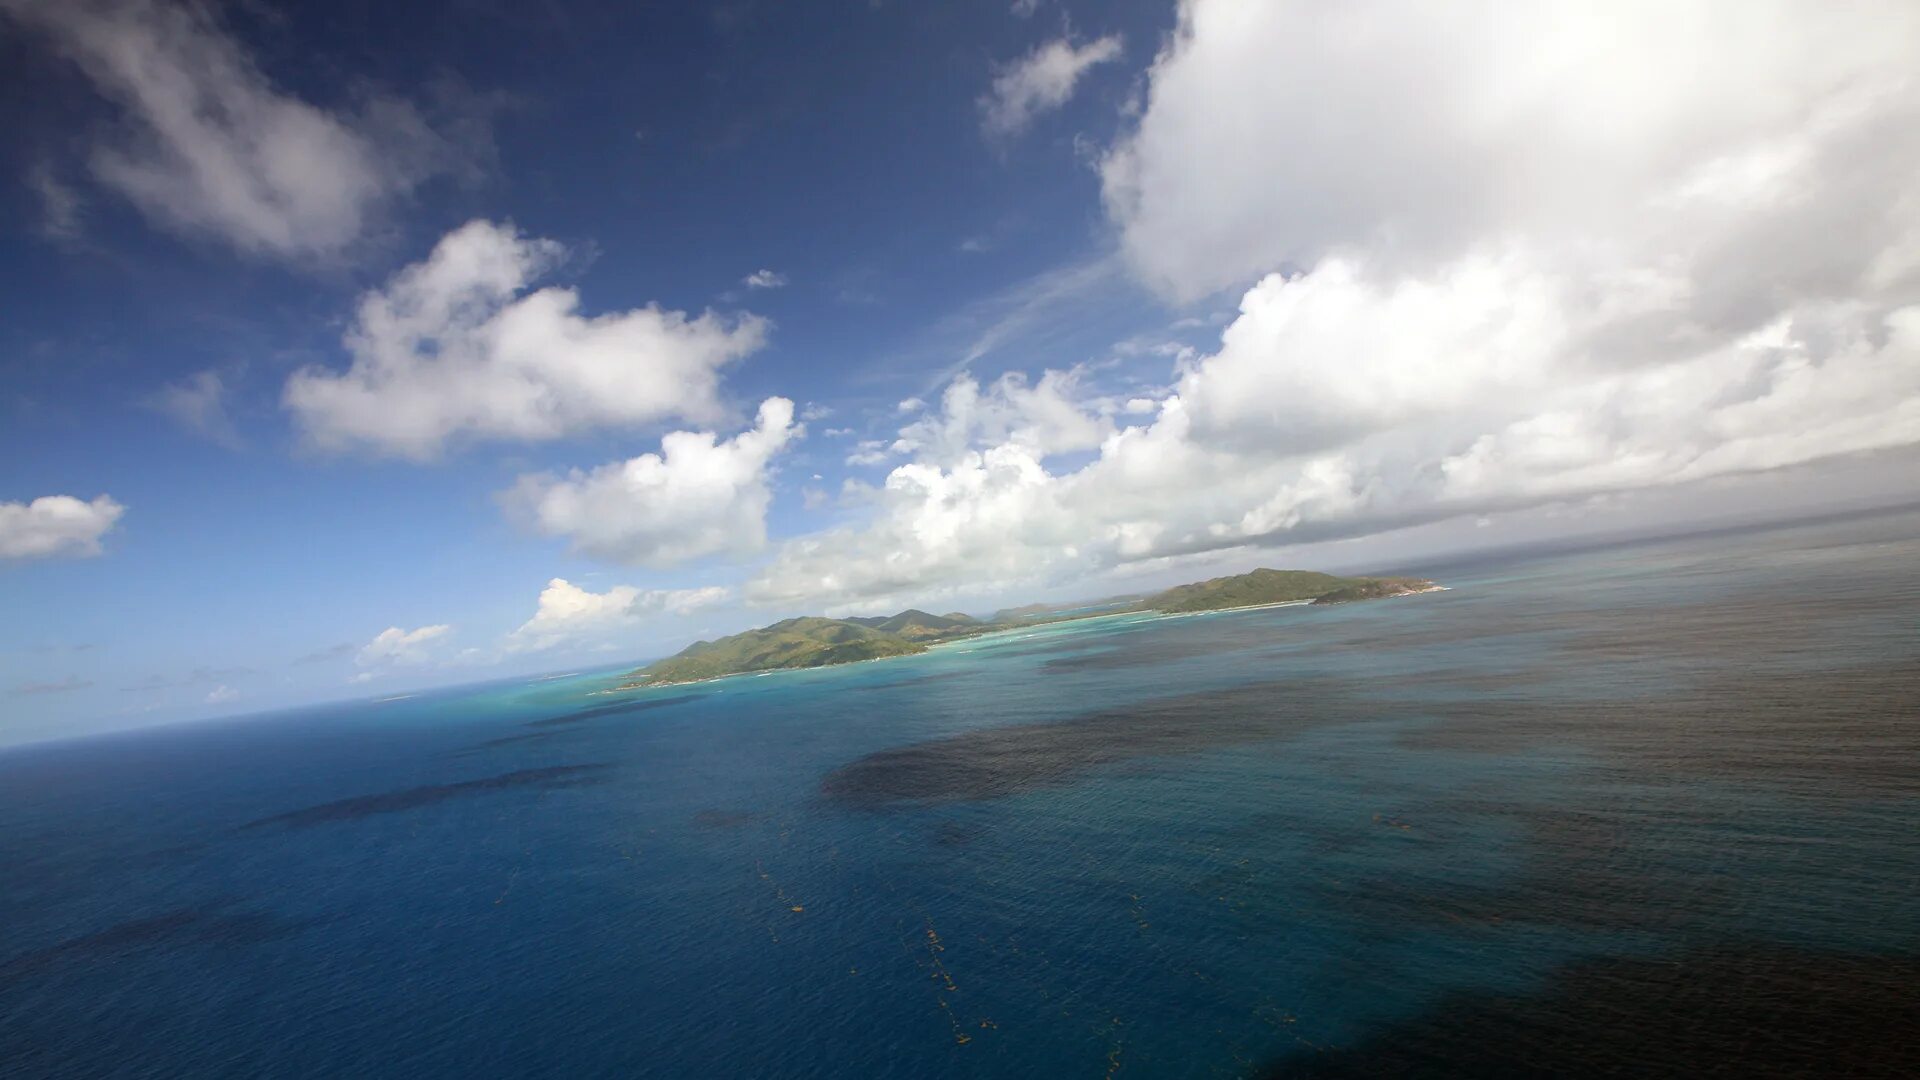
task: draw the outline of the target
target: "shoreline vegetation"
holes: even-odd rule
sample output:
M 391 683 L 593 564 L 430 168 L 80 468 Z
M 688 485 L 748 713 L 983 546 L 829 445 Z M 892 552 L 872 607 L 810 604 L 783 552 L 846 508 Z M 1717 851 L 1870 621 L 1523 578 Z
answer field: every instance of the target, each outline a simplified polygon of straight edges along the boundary
M 954 611 L 940 616 L 913 608 L 894 615 L 839 618 L 801 616 L 711 641 L 699 641 L 671 657 L 632 671 L 611 692 L 693 684 L 739 675 L 830 666 L 925 653 L 933 646 L 999 632 L 1136 613 L 1156 613 L 1167 616 L 1297 605 L 1331 605 L 1440 591 L 1445 587 L 1424 579 L 1400 577 L 1340 577 L 1311 571 L 1258 569 L 1251 572 L 1178 586 L 1152 595 L 1119 597 L 1088 603 L 1054 605 L 1036 604 L 1000 611 L 985 620 Z

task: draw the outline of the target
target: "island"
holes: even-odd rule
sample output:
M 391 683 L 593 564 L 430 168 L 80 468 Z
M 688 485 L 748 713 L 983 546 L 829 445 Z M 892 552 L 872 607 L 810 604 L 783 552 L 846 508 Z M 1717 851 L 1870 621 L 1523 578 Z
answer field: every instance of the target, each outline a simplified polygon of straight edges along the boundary
M 671 657 L 631 672 L 616 691 L 699 682 L 734 675 L 826 666 L 921 653 L 936 644 L 1013 628 L 1140 612 L 1174 615 L 1288 604 L 1326 605 L 1387 598 L 1441 590 L 1432 580 L 1402 577 L 1343 577 L 1316 572 L 1264 569 L 1178 586 L 1150 596 L 1117 598 L 1074 605 L 1035 604 L 1004 610 L 985 620 L 957 612 L 937 616 L 914 608 L 893 615 L 838 618 L 804 615 L 715 640 L 697 642 Z

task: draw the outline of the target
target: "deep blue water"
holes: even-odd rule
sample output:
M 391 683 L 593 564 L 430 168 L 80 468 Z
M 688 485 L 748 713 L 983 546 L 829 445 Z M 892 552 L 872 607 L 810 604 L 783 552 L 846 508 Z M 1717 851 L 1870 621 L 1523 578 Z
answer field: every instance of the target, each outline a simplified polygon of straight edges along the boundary
M 1166 619 L 1127 616 L 996 636 L 898 660 L 610 696 L 611 674 L 506 684 L 0 753 L 0 1074 L 11 1076 L 1153 1076 L 1664 1073 L 1900 1075 L 1920 1063 L 1920 524 L 1910 513 L 1424 569 L 1452 591 L 1334 608 L 1295 607 Z

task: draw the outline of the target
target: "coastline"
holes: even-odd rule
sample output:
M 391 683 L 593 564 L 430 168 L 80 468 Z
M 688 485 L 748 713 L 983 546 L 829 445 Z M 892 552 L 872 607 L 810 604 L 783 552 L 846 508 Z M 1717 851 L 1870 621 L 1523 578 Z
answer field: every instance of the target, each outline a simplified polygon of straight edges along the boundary
M 1157 612 L 1149 610 L 1132 610 L 1059 618 L 1022 626 L 1002 627 L 930 644 L 920 651 L 825 664 L 740 671 L 698 679 L 645 683 L 630 683 L 592 692 L 589 696 L 631 693 L 644 690 L 701 685 L 735 678 L 763 676 L 786 672 L 846 667 L 923 655 L 937 649 L 986 639 L 1019 631 L 1030 631 L 1068 623 L 1078 623 L 1129 616 L 1144 616 L 1140 621 L 1146 622 L 1230 613 L 1315 605 L 1318 598 L 1241 605 L 1188 612 Z M 1343 603 L 1365 603 L 1451 590 L 1446 586 L 1430 582 L 1426 587 L 1380 596 L 1321 606 L 1339 606 Z
M 592 692 L 589 696 L 632 692 L 653 689 L 700 685 L 730 679 L 853 666 L 922 655 L 939 645 L 931 645 L 920 652 L 895 654 L 834 663 L 795 667 L 759 669 L 734 672 L 697 679 L 644 683 L 631 683 Z

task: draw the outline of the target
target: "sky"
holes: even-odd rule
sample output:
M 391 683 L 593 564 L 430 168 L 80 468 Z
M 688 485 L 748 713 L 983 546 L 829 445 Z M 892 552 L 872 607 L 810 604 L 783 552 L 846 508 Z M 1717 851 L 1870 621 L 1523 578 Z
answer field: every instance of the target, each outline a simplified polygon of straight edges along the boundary
M 1912 501 L 1920 443 L 1920 8 L 1908 2 L 1325 3 L 1237 0 L 592 4 L 0 0 L 0 745 L 637 660 L 793 614 L 965 609 L 1130 592 L 1264 565 L 1383 572 L 1450 553 Z

